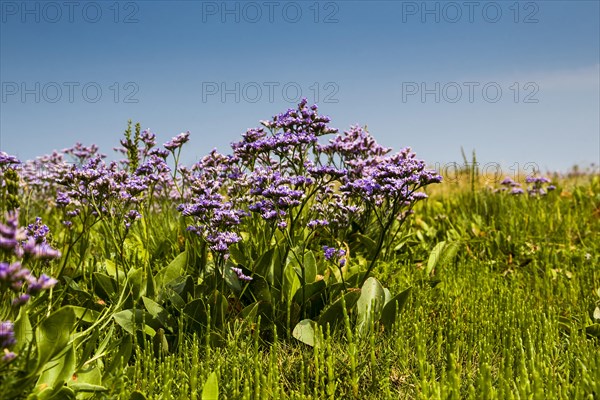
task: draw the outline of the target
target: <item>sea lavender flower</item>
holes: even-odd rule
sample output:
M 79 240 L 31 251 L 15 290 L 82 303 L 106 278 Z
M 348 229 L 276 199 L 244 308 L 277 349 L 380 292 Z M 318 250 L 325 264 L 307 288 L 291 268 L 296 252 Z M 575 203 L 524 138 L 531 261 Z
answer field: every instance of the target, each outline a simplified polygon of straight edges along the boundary
M 543 196 L 547 194 L 547 191 L 554 190 L 556 186 L 552 185 L 547 185 L 551 182 L 548 178 L 541 176 L 530 176 L 526 178 L 526 182 L 529 184 L 527 190 L 528 194 L 531 196 Z M 553 189 L 549 189 L 550 186 Z
M 27 293 L 34 296 L 41 292 L 42 290 L 46 290 L 52 288 L 59 281 L 46 275 L 42 274 L 38 279 L 32 276 L 29 276 L 28 279 Z
M 343 249 L 337 249 L 333 247 L 323 246 L 324 257 L 327 261 L 336 262 L 338 263 L 340 267 L 344 266 L 346 262 L 345 256 L 347 252 Z
M 4 321 L 0 323 L 0 349 L 3 349 L 4 355 L 0 358 L 4 362 L 8 362 L 15 358 L 16 354 L 8 349 L 16 344 L 14 328 L 14 324 L 10 321 Z
M 16 358 L 16 354 L 13 352 L 12 352 L 5 348 L 4 350 L 4 354 L 2 357 L 2 361 L 4 362 L 8 362 Z
M 4 321 L 0 323 L 0 348 L 4 349 L 12 347 L 16 342 L 14 330 L 14 324 L 10 321 Z
M 231 269 L 237 276 L 239 280 L 246 281 L 251 281 L 253 278 L 244 274 L 241 268 L 235 267 L 231 267 Z
M 516 182 L 509 177 L 505 177 L 500 183 L 502 186 L 509 187 L 519 187 L 521 186 L 520 183 Z
M 0 167 L 1 167 L 13 164 L 21 164 L 21 163 L 17 157 L 7 154 L 6 152 L 0 151 Z
M 24 283 L 28 276 L 30 276 L 30 271 L 22 267 L 21 262 L 17 261 L 13 263 L 0 262 L 0 288 L 4 290 L 11 290 L 15 292 L 20 291 Z
M 183 144 L 184 144 L 189 141 L 189 137 L 190 133 L 188 130 L 187 132 L 181 133 L 170 140 L 163 145 L 167 150 L 172 151 L 183 146 Z
M 327 220 L 321 219 L 316 219 L 308 222 L 307 227 L 311 229 L 315 229 L 318 227 L 323 227 L 329 225 L 329 223 Z

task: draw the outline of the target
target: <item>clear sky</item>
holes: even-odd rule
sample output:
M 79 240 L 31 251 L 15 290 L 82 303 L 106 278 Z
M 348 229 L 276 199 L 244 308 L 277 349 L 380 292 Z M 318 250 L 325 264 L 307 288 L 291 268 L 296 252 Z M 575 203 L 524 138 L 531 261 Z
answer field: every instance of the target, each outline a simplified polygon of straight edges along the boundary
M 112 155 L 129 118 L 156 133 L 161 143 L 183 131 L 191 131 L 191 139 L 183 159 L 190 164 L 215 147 L 224 152 L 247 129 L 296 104 L 302 96 L 319 105 L 322 113 L 332 117 L 332 125 L 343 131 L 353 124 L 366 125 L 381 144 L 398 149 L 409 146 L 432 165 L 463 161 L 459 150 L 476 151 L 482 163 L 499 163 L 506 169 L 533 163 L 543 170 L 566 170 L 574 164 L 600 164 L 600 10 L 599 1 L 424 1 L 120 1 L 0 1 L 0 149 L 24 160 L 72 145 L 77 141 L 98 144 L 104 152 Z

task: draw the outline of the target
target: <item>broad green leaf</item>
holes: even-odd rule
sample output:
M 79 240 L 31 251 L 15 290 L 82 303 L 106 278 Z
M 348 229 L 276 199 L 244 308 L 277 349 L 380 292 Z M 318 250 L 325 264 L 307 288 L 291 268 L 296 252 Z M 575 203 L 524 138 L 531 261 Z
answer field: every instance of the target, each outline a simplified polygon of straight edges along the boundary
M 95 272 L 92 276 L 92 278 L 94 285 L 94 291 L 96 295 L 104 300 L 109 301 L 113 300 L 117 294 L 117 284 L 116 280 L 109 276 L 104 274 Z
M 150 265 L 151 264 L 147 264 L 145 270 L 145 275 L 144 279 L 146 283 L 146 288 L 145 292 L 147 296 L 151 298 L 155 296 L 156 294 L 156 287 L 154 278 L 152 274 L 152 269 Z
M 356 233 L 355 235 L 358 240 L 367 250 L 370 257 L 373 257 L 376 251 L 377 247 L 377 243 L 372 239 L 360 233 Z
M 79 382 L 77 383 L 73 383 L 69 385 L 70 388 L 77 393 L 96 393 L 105 392 L 109 389 L 101 385 L 97 385 L 88 383 Z
M 75 322 L 75 315 L 71 308 L 66 307 L 60 309 L 52 314 L 40 323 L 35 333 L 38 352 L 38 360 L 37 369 L 38 371 L 50 360 L 57 354 L 65 349 L 70 339 L 71 331 Z
M 300 280 L 296 272 L 291 263 L 286 265 L 284 272 L 284 281 L 282 287 L 282 291 L 285 299 L 289 301 L 291 300 L 298 289 L 301 285 Z
M 295 302 L 301 305 L 303 301 L 303 296 L 305 301 L 308 301 L 312 297 L 316 295 L 320 295 L 324 291 L 327 286 L 325 280 L 319 280 L 308 284 L 304 286 L 304 293 L 301 286 L 299 287 L 296 292 L 293 299 Z
M 391 331 L 393 325 L 396 319 L 398 312 L 402 310 L 410 294 L 411 288 L 409 288 L 394 297 L 386 303 L 382 310 L 380 320 L 386 331 Z
M 208 323 L 208 317 L 206 305 L 202 299 L 195 299 L 189 303 L 183 308 L 182 312 L 187 316 L 189 321 L 195 329 L 200 329 L 201 326 L 206 326 Z
M 337 299 L 337 300 L 327 307 L 324 310 L 319 317 L 318 324 L 324 327 L 325 329 L 328 324 L 332 328 L 343 319 L 343 308 L 342 297 Z M 353 290 L 348 292 L 343 295 L 347 311 L 351 309 L 357 302 L 361 295 L 361 290 Z
M 240 281 L 236 273 L 231 269 L 237 266 L 233 263 L 229 259 L 225 265 L 223 273 L 224 275 L 225 281 L 230 288 L 236 292 L 241 292 L 242 288 Z M 237 267 L 240 268 L 242 267 Z
M 134 335 L 136 331 L 140 328 L 147 334 L 152 337 L 156 334 L 155 330 L 151 327 L 142 321 L 149 322 L 151 319 L 151 315 L 146 313 L 142 310 L 136 309 L 134 314 L 134 310 L 124 310 L 113 315 L 114 320 L 126 331 L 131 334 Z
M 187 250 L 179 254 L 176 258 L 172 260 L 170 264 L 158 272 L 155 278 L 156 284 L 159 288 L 169 283 L 184 274 L 187 263 Z
M 271 302 L 272 298 L 271 293 L 271 288 L 267 281 L 260 274 L 253 274 L 253 280 L 249 284 L 246 293 L 251 296 L 253 301 L 258 301 Z
M 317 323 L 309 319 L 304 319 L 297 324 L 293 329 L 292 336 L 298 340 L 312 347 L 317 343 L 315 331 L 317 329 Z
M 317 273 L 317 266 L 316 259 L 312 251 L 308 251 L 304 256 L 304 266 L 305 280 L 305 284 L 311 283 L 315 282 Z
M 146 287 L 144 284 L 144 272 L 143 268 L 136 268 L 130 270 L 127 276 L 127 281 L 133 295 L 134 300 L 138 300 L 142 296 L 146 294 Z
M 219 394 L 218 378 L 215 372 L 212 372 L 208 377 L 206 381 L 203 386 L 202 393 L 202 397 L 201 395 L 202 400 L 218 400 Z
M 249 266 L 248 261 L 242 250 L 238 247 L 242 246 L 241 242 L 238 243 L 229 247 L 229 251 L 231 258 L 235 263 L 240 264 L 245 266 Z
M 274 283 L 273 267 L 272 267 L 275 250 L 274 249 L 270 249 L 262 254 L 257 260 L 253 269 L 258 275 L 264 276 L 266 281 L 272 284 Z
M 376 278 L 369 277 L 362 286 L 360 297 L 357 302 L 357 328 L 359 332 L 364 333 L 373 322 L 378 320 L 381 312 L 384 306 L 385 298 L 385 293 L 383 287 Z
M 152 317 L 159 321 L 163 326 L 172 329 L 174 324 L 171 315 L 163 308 L 160 305 L 149 298 L 142 295 L 142 300 L 146 309 Z
M 145 395 L 141 392 L 136 390 L 137 391 L 133 391 L 130 395 L 129 400 L 145 400 L 147 399 Z
M 69 305 L 71 306 L 65 306 L 72 309 L 76 318 L 77 319 L 87 323 L 95 323 L 100 316 L 100 313 L 97 311 L 89 309 L 84 307 L 75 306 Z
M 17 352 L 21 349 L 26 345 L 32 341 L 33 337 L 33 329 L 28 316 L 27 308 L 23 307 L 19 310 L 19 314 L 14 324 L 14 329 L 16 342 L 15 349 Z
M 426 275 L 430 275 L 433 270 L 436 266 L 441 258 L 446 242 L 442 241 L 437 244 L 436 245 L 431 252 L 428 261 L 426 271 Z
M 46 388 L 40 393 L 40 397 L 47 396 L 51 397 L 60 390 L 64 384 L 72 376 L 75 371 L 76 363 L 74 347 L 70 345 L 67 351 L 61 357 L 48 361 L 43 367 L 43 371 L 37 381 L 36 387 L 41 388 Z M 48 391 L 51 393 L 46 393 Z
M 83 368 L 75 372 L 66 384 L 76 392 L 100 392 L 107 391 L 107 388 L 102 386 L 102 375 L 101 370 L 103 369 L 102 364 L 98 359 Z

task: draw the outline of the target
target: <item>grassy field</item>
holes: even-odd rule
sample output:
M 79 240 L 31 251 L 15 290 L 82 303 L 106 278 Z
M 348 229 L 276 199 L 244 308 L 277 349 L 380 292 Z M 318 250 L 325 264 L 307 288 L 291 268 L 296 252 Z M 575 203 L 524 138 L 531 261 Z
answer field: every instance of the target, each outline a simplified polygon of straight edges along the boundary
M 600 304 L 600 179 L 590 175 L 558 179 L 558 189 L 544 197 L 513 196 L 488 190 L 484 184 L 465 175 L 456 183 L 437 189 L 426 202 L 420 203 L 405 232 L 375 274 L 394 293 L 411 287 L 411 294 L 392 330 L 385 332 L 374 324 L 367 335 L 357 335 L 348 321 L 333 333 L 321 332 L 318 346 L 310 347 L 292 338 L 264 338 L 258 326 L 234 321 L 224 334 L 180 335 L 177 348 L 158 352 L 152 342 L 132 344 L 130 360 L 123 348 L 96 362 L 89 363 L 70 379 L 101 383 L 109 391 L 77 395 L 81 398 L 182 399 L 211 398 L 218 389 L 218 398 L 227 399 L 339 399 L 344 398 L 377 399 L 417 398 L 428 399 L 594 399 L 600 392 L 600 355 L 597 332 L 585 327 L 592 324 L 594 308 Z M 456 256 L 435 265 L 429 276 L 425 273 L 432 249 L 442 240 L 457 246 Z M 176 216 L 157 215 L 153 228 L 175 244 L 181 239 L 168 234 Z M 29 212 L 52 222 L 53 214 L 32 206 Z M 94 238 L 86 245 L 102 247 Z M 104 262 L 94 256 L 94 265 Z

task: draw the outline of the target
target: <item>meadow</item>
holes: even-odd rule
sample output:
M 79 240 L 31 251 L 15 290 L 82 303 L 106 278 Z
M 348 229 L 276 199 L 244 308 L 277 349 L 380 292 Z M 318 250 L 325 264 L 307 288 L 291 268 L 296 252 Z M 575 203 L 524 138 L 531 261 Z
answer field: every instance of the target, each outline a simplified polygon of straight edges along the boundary
M 212 152 L 191 168 L 179 165 L 179 155 L 190 134 L 182 133 L 160 147 L 154 134 L 130 123 L 121 142 L 122 162 L 106 162 L 96 147 L 80 145 L 26 163 L 0 152 L 0 211 L 5 215 L 0 226 L 0 398 L 44 399 L 595 399 L 600 393 L 600 176 L 592 171 L 549 175 L 521 172 L 511 177 L 481 175 L 474 158 L 452 177 L 442 177 L 407 148 L 395 153 L 379 145 L 367 130 L 356 125 L 342 134 L 329 126 L 329 120 L 304 102 L 245 133 L 227 154 Z

